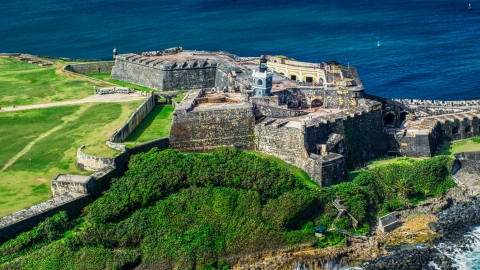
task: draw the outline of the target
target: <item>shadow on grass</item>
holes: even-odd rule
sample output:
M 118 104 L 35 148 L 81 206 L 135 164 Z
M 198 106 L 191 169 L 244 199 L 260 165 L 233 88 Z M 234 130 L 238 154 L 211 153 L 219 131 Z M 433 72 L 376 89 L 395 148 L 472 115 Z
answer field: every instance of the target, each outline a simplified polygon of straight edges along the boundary
M 144 119 L 135 129 L 127 138 L 126 141 L 136 141 L 144 132 L 153 122 L 157 116 L 161 113 L 165 105 L 158 105 L 160 106 L 155 106 L 152 110 Z

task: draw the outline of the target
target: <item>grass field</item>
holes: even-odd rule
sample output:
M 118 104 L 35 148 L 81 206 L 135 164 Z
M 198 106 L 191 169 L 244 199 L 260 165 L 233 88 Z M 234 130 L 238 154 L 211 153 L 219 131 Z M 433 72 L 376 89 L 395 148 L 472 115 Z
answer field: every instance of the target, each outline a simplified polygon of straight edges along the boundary
M 1 83 L 0 94 L 0 107 L 9 107 L 14 105 L 20 105 L 37 104 L 84 98 L 93 94 L 94 85 L 102 87 L 107 85 L 100 82 L 75 76 L 61 71 L 61 65 L 46 67 L 42 67 L 13 59 L 5 58 L 0 58 L 0 79 Z
M 112 73 L 102 73 L 100 74 L 86 74 L 86 76 L 94 78 L 103 80 L 109 82 L 126 87 L 132 88 L 143 91 L 154 91 L 154 89 L 138 85 L 131 83 L 121 81 L 110 78 L 111 74 Z
M 134 110 L 143 100 L 123 103 L 87 104 L 3 113 L 0 114 L 0 144 L 2 148 L 0 156 L 0 217 L 9 214 L 29 206 L 51 198 L 50 183 L 55 174 L 64 173 L 90 175 L 92 172 L 83 172 L 78 169 L 75 164 L 76 151 L 81 144 L 87 145 L 83 152 L 90 154 L 104 156 L 113 156 L 119 152 L 109 148 L 105 145 L 105 141 L 119 128 L 126 122 Z
M 441 148 L 438 154 L 449 155 L 450 155 L 462 152 L 480 151 L 480 143 L 475 142 L 470 139 L 467 139 L 463 140 L 445 143 Z
M 128 146 L 131 147 L 137 144 L 143 143 L 169 135 L 173 116 L 172 113 L 174 109 L 172 105 L 161 105 L 153 108 L 152 110 L 145 118 L 129 136 L 124 143 Z
M 253 151 L 247 151 L 247 152 L 263 158 L 265 158 L 271 161 L 276 163 L 280 166 L 286 169 L 296 176 L 304 183 L 308 186 L 312 188 L 317 188 L 320 186 L 315 182 L 313 181 L 305 171 L 282 160 L 274 156 L 259 152 Z
M 152 109 L 152 110 L 145 118 L 129 136 L 124 143 L 128 147 L 133 147 L 137 144 L 139 144 L 167 136 L 169 135 L 172 122 L 172 114 L 174 110 L 173 106 L 168 104 L 157 106 Z M 188 92 L 184 92 L 173 100 L 180 102 L 186 94 Z

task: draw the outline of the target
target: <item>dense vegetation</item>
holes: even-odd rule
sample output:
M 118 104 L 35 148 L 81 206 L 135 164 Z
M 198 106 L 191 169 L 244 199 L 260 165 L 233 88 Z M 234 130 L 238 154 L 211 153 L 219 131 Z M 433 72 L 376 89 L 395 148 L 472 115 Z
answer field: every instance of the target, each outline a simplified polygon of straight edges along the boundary
M 358 231 L 367 231 L 369 222 L 379 214 L 396 209 L 407 203 L 441 193 L 453 184 L 448 174 L 453 159 L 443 156 L 421 161 L 407 161 L 397 164 L 393 164 L 362 172 L 353 181 L 327 188 L 309 188 L 293 175 L 272 161 L 235 149 L 218 148 L 215 152 L 204 154 L 183 154 L 176 150 L 154 151 L 134 156 L 124 177 L 114 180 L 110 189 L 101 197 L 86 208 L 84 217 L 66 225 L 65 216 L 60 214 L 44 222 L 34 229 L 0 246 L 0 266 L 4 268 L 41 269 L 116 269 L 126 266 L 139 264 L 152 269 L 225 269 L 229 257 L 265 250 L 294 247 L 304 244 L 323 246 L 342 242 L 342 237 L 337 233 L 329 232 L 324 238 L 314 238 L 313 227 L 320 225 L 330 227 L 337 212 L 331 202 L 338 195 L 343 201 L 345 206 L 360 223 Z M 353 231 L 352 222 L 347 218 L 343 217 L 335 221 L 335 226 Z

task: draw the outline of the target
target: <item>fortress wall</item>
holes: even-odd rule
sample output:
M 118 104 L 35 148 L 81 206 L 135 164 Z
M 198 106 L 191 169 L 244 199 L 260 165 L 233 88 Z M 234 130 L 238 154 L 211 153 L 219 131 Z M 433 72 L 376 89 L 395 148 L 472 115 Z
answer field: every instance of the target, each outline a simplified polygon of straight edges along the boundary
M 317 153 L 316 144 L 323 144 L 328 140 L 328 136 L 332 133 L 341 134 L 345 136 L 347 163 L 348 168 L 352 169 L 367 161 L 387 154 L 387 146 L 386 137 L 383 131 L 383 119 L 381 110 L 373 110 L 369 112 L 358 112 L 357 114 L 340 117 L 335 119 L 325 120 L 322 122 L 315 122 L 315 118 L 312 124 L 305 127 L 305 147 L 309 153 Z
M 441 133 L 443 134 L 445 140 L 453 141 L 465 139 L 480 135 L 480 123 L 479 116 L 480 118 L 480 113 L 471 112 L 473 113 L 463 113 L 450 115 L 443 117 L 438 117 L 441 129 Z M 458 128 L 458 132 L 456 134 L 454 131 L 455 128 Z M 467 131 L 466 127 L 470 127 L 470 131 Z
M 229 85 L 229 81 L 228 74 L 220 68 L 218 67 L 217 66 L 215 79 L 214 86 L 220 89 L 223 89 L 223 87 L 228 87 Z
M 339 133 L 345 135 L 345 140 L 347 151 L 347 167 L 353 169 L 359 165 L 369 160 L 383 156 L 387 154 L 387 144 L 386 137 L 383 130 L 383 117 L 381 108 L 377 109 L 347 117 L 347 119 L 343 121 L 343 125 L 344 133 Z M 335 133 L 338 133 L 334 131 L 334 129 L 330 129 Z
M 77 153 L 76 160 L 76 164 L 79 169 L 83 171 L 96 171 L 103 170 L 107 168 L 115 166 L 114 165 L 114 158 L 99 157 L 86 154 L 82 152 L 82 150 L 85 146 L 83 144 L 82 146 L 78 148 Z
M 114 61 L 110 61 L 106 62 L 97 62 L 81 64 L 76 64 L 66 65 L 65 70 L 81 74 L 89 74 L 104 73 L 108 73 L 112 72 L 112 69 L 115 63 Z
M 320 155 L 311 154 L 306 163 L 304 169 L 315 182 L 321 186 L 329 186 L 341 183 L 341 182 L 348 181 L 349 179 L 347 168 L 345 162 L 345 157 L 342 155 L 334 153 L 331 153 L 325 157 L 319 156 Z
M 429 157 L 433 156 L 437 149 L 446 141 L 452 141 L 465 139 L 480 135 L 480 112 L 468 112 L 466 113 L 462 113 L 443 115 L 416 120 L 417 121 L 422 121 L 419 127 L 408 128 L 401 133 L 396 133 L 395 138 L 398 143 L 401 154 L 410 157 Z
M 184 68 L 179 68 L 169 69 L 162 66 L 153 66 L 153 64 L 148 64 L 133 62 L 121 57 L 117 57 L 111 76 L 114 79 L 120 80 L 132 83 L 159 90 L 177 90 L 201 88 L 211 88 L 215 86 L 216 66 Z
M 123 142 L 146 116 L 148 115 L 155 105 L 155 97 L 152 95 L 145 100 L 133 113 L 127 122 L 120 129 L 115 132 L 109 140 L 113 142 Z
M 0 218 L 0 245 L 23 232 L 33 229 L 40 222 L 62 211 L 66 211 L 68 216 L 73 219 L 80 216 L 82 209 L 91 202 L 91 197 L 87 195 L 67 193 L 44 202 L 27 208 L 7 216 Z
M 263 125 L 265 124 L 259 124 L 255 125 L 255 150 L 278 157 L 288 163 L 303 169 L 306 165 L 307 160 L 309 156 L 305 148 L 304 135 L 300 129 L 293 127 L 286 127 L 281 124 L 279 125 L 274 122 L 273 124 Z
M 117 59 L 111 73 L 111 78 L 140 85 L 151 88 L 159 90 L 164 90 L 164 84 L 163 86 L 165 72 L 159 68 L 155 67 L 128 61 L 117 57 Z
M 201 68 L 194 68 L 176 69 L 164 71 L 164 76 L 163 87 L 159 90 L 177 90 L 192 89 L 207 88 L 211 88 L 215 86 L 216 67 L 203 67 Z
M 253 108 L 249 105 L 232 105 L 233 107 L 226 108 L 206 109 L 196 109 L 189 111 L 181 108 L 182 104 L 174 111 L 170 135 L 170 143 L 172 148 L 177 148 L 184 151 L 191 150 L 205 150 L 219 146 L 223 146 L 240 145 L 249 149 L 253 142 L 254 117 Z

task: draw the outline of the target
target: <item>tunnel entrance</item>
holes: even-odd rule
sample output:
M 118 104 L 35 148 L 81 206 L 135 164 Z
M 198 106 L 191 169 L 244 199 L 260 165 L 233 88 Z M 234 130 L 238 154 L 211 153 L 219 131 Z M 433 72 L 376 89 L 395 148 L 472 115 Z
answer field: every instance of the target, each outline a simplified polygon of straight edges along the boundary
M 314 99 L 311 103 L 311 107 L 319 107 L 323 106 L 323 101 L 319 99 Z
M 393 113 L 387 113 L 384 118 L 384 126 L 387 127 L 395 127 L 395 114 Z

